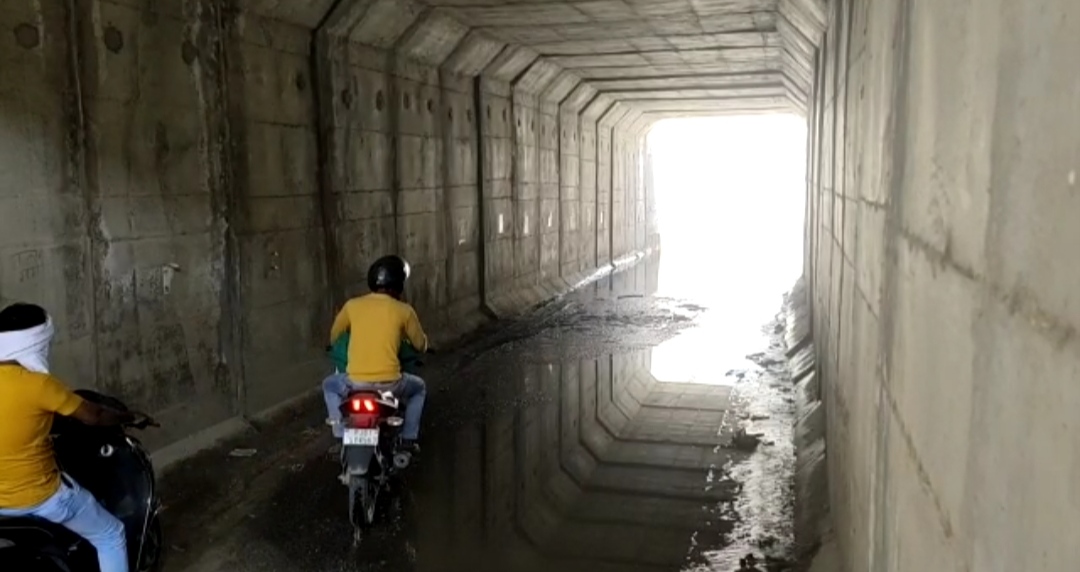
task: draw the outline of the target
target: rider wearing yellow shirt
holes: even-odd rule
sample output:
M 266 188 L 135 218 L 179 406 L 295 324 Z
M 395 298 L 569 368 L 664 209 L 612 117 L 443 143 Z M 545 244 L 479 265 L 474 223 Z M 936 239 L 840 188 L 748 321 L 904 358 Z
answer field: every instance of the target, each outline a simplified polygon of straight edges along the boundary
M 96 548 L 101 572 L 127 572 L 129 568 L 123 524 L 100 505 L 91 494 L 58 468 L 54 457 L 50 433 L 54 415 L 68 416 L 89 425 L 110 426 L 134 422 L 139 414 L 121 412 L 83 400 L 59 380 L 48 373 L 48 353 L 53 331 L 52 321 L 42 307 L 28 304 L 14 304 L 0 311 L 0 448 L 0 516 L 36 516 L 63 526 L 86 539 Z
M 323 381 L 324 397 L 330 422 L 336 437 L 340 438 L 342 434 L 340 407 L 350 391 L 374 389 L 391 392 L 405 403 L 404 423 L 402 429 L 402 447 L 415 449 L 426 395 L 425 382 L 418 376 L 402 371 L 398 355 L 403 340 L 408 340 L 420 353 L 428 350 L 428 341 L 414 308 L 400 299 L 410 272 L 409 264 L 398 256 L 386 256 L 377 260 L 369 269 L 367 279 L 371 293 L 346 302 L 336 317 L 330 332 L 331 346 L 344 332 L 349 331 L 348 360 L 347 371 L 334 373 Z

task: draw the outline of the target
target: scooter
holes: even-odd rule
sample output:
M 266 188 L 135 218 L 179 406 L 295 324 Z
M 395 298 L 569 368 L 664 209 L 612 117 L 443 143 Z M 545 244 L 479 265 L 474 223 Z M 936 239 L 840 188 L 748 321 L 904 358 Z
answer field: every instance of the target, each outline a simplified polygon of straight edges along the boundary
M 154 472 L 148 453 L 137 439 L 126 432 L 125 428 L 144 429 L 152 423 L 149 419 L 124 427 L 89 427 L 67 417 L 57 416 L 54 421 L 52 435 L 55 455 L 62 470 L 95 496 L 105 509 L 122 521 L 125 527 L 130 569 L 137 572 L 158 572 L 163 566 L 163 536 L 159 516 L 161 505 L 157 493 Z M 95 549 L 87 541 L 62 526 L 34 517 L 0 517 L 0 562 L 3 569 L 49 572 L 99 572 Z M 123 411 L 129 410 L 120 400 L 90 391 L 78 390 L 78 394 L 85 399 Z

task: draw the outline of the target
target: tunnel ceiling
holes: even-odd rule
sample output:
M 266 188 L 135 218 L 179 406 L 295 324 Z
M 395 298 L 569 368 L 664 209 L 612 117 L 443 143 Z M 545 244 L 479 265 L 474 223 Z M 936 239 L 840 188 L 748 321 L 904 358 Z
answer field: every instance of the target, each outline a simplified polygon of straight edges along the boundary
M 245 8 L 270 17 L 326 31 L 362 44 L 403 52 L 409 57 L 463 74 L 487 74 L 559 101 L 578 98 L 584 105 L 598 98 L 607 103 L 622 102 L 649 120 L 672 116 L 804 110 L 811 87 L 814 51 L 826 23 L 824 0 L 256 0 L 247 0 Z

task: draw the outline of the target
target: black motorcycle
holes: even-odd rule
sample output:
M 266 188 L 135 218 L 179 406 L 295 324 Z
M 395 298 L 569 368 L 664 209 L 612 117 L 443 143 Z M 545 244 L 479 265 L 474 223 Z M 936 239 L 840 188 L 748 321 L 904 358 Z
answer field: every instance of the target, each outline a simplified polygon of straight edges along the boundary
M 374 524 L 381 498 L 392 496 L 395 486 L 399 484 L 397 477 L 411 464 L 411 453 L 400 449 L 400 435 L 403 419 L 399 414 L 399 400 L 389 392 L 357 391 L 350 394 L 342 406 L 343 434 L 341 451 L 342 481 L 349 489 L 349 519 L 358 531 Z
M 57 416 L 53 425 L 54 450 L 61 469 L 97 498 L 104 508 L 123 522 L 125 527 L 130 570 L 138 572 L 155 572 L 162 568 L 163 538 L 159 517 L 160 507 L 153 467 L 148 454 L 139 441 L 126 433 L 123 427 L 89 427 L 71 418 Z M 0 561 L 5 569 L 50 572 L 99 572 L 96 551 L 87 541 L 62 526 L 34 517 L 0 517 Z M 119 400 L 90 391 L 76 391 L 84 399 L 123 411 L 129 410 Z M 144 429 L 152 422 L 146 419 L 127 428 Z
M 342 471 L 340 479 L 349 489 L 349 518 L 358 534 L 375 523 L 380 507 L 391 509 L 401 503 L 402 473 L 412 462 L 412 453 L 402 449 L 400 436 L 403 423 L 403 403 L 389 391 L 362 390 L 351 392 L 343 402 L 340 410 L 343 428 L 340 456 Z M 399 351 L 399 358 L 403 371 L 416 374 L 423 364 L 422 354 L 405 341 Z M 344 336 L 335 346 L 328 349 L 337 369 L 343 370 L 348 340 Z

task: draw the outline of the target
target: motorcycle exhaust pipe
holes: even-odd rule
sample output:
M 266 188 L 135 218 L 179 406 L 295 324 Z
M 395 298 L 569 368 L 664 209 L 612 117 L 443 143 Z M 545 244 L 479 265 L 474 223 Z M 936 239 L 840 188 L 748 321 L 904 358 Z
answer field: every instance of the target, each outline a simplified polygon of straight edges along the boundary
M 393 464 L 396 469 L 401 470 L 406 469 L 410 465 L 411 461 L 411 453 L 405 452 L 396 452 L 393 457 Z

